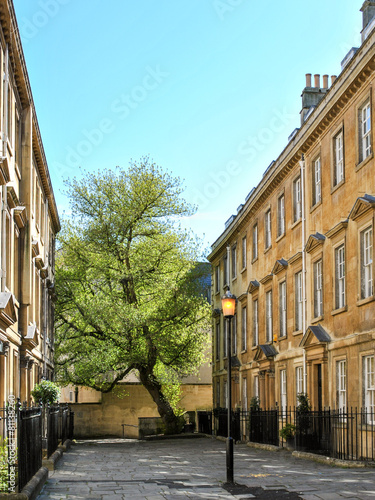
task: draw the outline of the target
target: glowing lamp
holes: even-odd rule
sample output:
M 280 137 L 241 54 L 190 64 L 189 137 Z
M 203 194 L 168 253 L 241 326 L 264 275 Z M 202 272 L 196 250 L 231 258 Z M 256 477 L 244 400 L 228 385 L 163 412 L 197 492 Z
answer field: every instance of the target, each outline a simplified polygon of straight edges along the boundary
M 221 298 L 223 315 L 226 318 L 230 318 L 234 316 L 235 312 L 236 300 L 236 298 L 228 289 L 225 295 Z

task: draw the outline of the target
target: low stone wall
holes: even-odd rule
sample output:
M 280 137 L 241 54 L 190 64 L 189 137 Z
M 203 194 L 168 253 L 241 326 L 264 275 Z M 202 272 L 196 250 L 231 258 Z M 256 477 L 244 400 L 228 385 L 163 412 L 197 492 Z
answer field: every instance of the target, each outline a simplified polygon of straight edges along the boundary
M 103 394 L 101 403 L 70 403 L 74 415 L 74 438 L 81 438 L 113 436 L 139 439 L 139 418 L 159 417 L 157 408 L 150 395 L 141 384 L 124 384 L 111 393 Z M 194 411 L 198 409 L 212 408 L 212 385 L 186 385 L 182 386 L 183 394 L 181 405 L 188 411 Z

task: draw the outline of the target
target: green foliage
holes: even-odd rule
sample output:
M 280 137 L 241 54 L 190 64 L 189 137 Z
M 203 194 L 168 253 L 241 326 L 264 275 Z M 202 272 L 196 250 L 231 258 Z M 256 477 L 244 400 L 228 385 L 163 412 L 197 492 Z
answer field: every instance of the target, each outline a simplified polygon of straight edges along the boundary
M 296 428 L 296 427 L 294 424 L 288 423 L 279 431 L 280 436 L 285 440 L 293 438 L 295 434 Z
M 8 457 L 7 438 L 2 441 L 0 439 L 0 492 L 7 492 L 8 490 Z
M 311 403 L 310 403 L 308 395 L 304 393 L 302 393 L 297 396 L 298 403 L 297 407 L 297 411 L 300 413 L 309 413 L 311 410 Z
M 58 386 L 54 382 L 46 380 L 42 380 L 38 385 L 37 383 L 31 393 L 37 405 L 40 401 L 44 404 L 52 404 L 58 401 L 60 396 L 60 390 Z
M 250 401 L 250 409 L 253 410 L 259 410 L 260 408 L 260 398 L 255 396 L 253 396 Z
M 172 387 L 185 375 L 191 374 L 206 360 L 209 348 L 210 307 L 202 294 L 202 269 L 196 264 L 200 259 L 200 242 L 188 232 L 181 229 L 179 219 L 193 215 L 194 211 L 181 197 L 182 189 L 180 180 L 164 172 L 146 157 L 138 163 L 131 163 L 128 169 L 104 170 L 95 174 L 86 173 L 82 180 L 74 179 L 66 183 L 72 211 L 71 219 L 65 222 L 59 237 L 60 248 L 56 268 L 56 284 L 58 300 L 56 306 L 56 364 L 58 381 L 63 384 L 85 385 L 103 391 L 109 391 L 131 371 L 135 370 L 158 406 L 161 417 L 177 411 L 176 389 Z

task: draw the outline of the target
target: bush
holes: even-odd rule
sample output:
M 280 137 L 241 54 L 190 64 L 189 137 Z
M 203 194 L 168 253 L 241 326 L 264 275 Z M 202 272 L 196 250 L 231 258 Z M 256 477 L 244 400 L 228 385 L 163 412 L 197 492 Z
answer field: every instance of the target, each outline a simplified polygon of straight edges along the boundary
M 42 402 L 44 404 L 52 404 L 58 401 L 60 396 L 60 390 L 58 386 L 54 382 L 46 380 L 42 380 L 39 384 L 37 384 L 31 393 L 36 403 Z
M 296 428 L 296 426 L 290 423 L 287 423 L 279 432 L 280 436 L 285 440 L 293 438 L 295 434 Z
M 0 492 L 7 492 L 8 490 L 8 456 L 7 441 L 5 438 L 4 441 L 0 442 Z

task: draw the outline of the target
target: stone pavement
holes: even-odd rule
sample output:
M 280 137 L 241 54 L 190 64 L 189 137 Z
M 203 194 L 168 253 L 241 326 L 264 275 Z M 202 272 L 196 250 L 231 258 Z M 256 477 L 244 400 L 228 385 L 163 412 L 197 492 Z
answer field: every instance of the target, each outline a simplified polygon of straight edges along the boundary
M 134 500 L 233 499 L 259 498 L 264 500 L 277 498 L 314 500 L 359 499 L 375 498 L 375 468 L 341 468 L 293 457 L 289 451 L 274 452 L 251 448 L 245 445 L 235 445 L 234 472 L 235 482 L 242 486 L 225 489 L 226 469 L 225 442 L 203 437 L 195 439 L 182 439 L 151 441 L 138 441 L 122 439 L 80 441 L 66 453 L 58 464 L 56 471 L 52 473 L 38 498 L 42 500 L 78 499 L 113 500 L 130 499 Z

